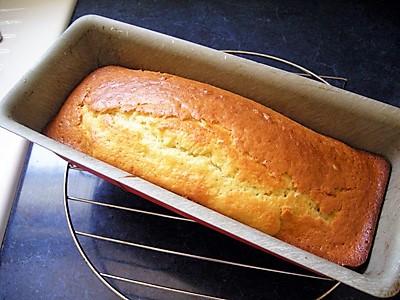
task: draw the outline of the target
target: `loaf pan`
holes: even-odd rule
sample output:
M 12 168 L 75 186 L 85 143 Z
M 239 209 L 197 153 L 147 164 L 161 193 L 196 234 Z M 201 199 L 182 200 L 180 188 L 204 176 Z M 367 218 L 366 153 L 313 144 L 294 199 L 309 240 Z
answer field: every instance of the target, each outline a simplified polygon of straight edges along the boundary
M 400 272 L 400 152 L 400 109 L 356 94 L 287 72 L 169 36 L 97 16 L 85 16 L 74 22 L 60 37 L 33 68 L 29 70 L 0 103 L 0 126 L 58 154 L 68 160 L 124 188 L 183 215 L 267 252 L 375 296 L 382 297 L 394 296 L 399 290 Z M 208 83 L 236 93 L 259 102 L 316 131 L 340 140 L 352 146 L 382 155 L 390 161 L 392 169 L 388 186 L 369 260 L 362 269 L 354 270 L 333 263 L 287 244 L 143 180 L 90 157 L 48 138 L 41 133 L 46 124 L 55 116 L 66 98 L 78 83 L 94 69 L 107 65 L 118 65 L 130 68 L 166 72 Z

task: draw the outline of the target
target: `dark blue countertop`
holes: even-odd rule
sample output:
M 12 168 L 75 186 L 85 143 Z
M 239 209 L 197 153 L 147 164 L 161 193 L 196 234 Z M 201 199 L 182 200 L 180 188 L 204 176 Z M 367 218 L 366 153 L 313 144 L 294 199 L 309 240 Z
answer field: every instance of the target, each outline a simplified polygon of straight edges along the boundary
M 320 75 L 343 77 L 347 79 L 345 89 L 395 106 L 400 107 L 400 19 L 397 15 L 398 10 L 393 4 L 371 1 L 191 1 L 91 1 L 79 0 L 71 21 L 87 14 L 98 14 L 218 49 L 230 49 L 252 51 L 276 56 L 294 62 Z M 122 246 L 85 238 L 80 239 L 87 253 L 102 272 L 115 271 L 141 281 L 170 286 L 197 293 L 232 299 L 316 299 L 334 286 L 335 281 L 312 278 L 313 274 L 191 222 L 164 220 L 153 216 L 135 215 L 74 202 L 70 207 L 71 215 L 79 230 L 116 236 L 122 239 L 133 239 L 136 243 L 188 252 L 193 254 L 280 270 L 286 273 L 268 272 L 264 270 L 256 270 L 163 253 L 140 247 L 128 250 Z M 70 235 L 64 211 L 63 198 L 64 171 L 66 164 L 62 159 L 37 146 L 31 147 L 0 255 L 0 299 L 116 299 L 115 295 L 92 273 L 78 252 Z M 171 214 L 160 208 L 123 191 L 91 175 L 71 170 L 70 193 L 78 197 L 97 199 L 116 205 L 127 205 L 132 208 L 144 208 L 156 213 Z M 135 299 L 199 299 L 194 296 L 137 285 L 132 286 L 116 281 L 111 281 L 129 297 Z M 328 295 L 325 299 L 373 299 L 375 298 L 342 284 Z M 252 57 L 259 61 L 275 65 L 277 63 Z M 298 273 L 305 276 L 292 276 L 287 273 Z

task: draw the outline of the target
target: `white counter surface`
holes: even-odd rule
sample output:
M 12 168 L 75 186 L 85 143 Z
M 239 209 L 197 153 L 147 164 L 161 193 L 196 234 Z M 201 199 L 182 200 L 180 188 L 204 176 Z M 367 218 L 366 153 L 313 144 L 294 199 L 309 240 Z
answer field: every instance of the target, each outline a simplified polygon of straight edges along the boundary
M 67 26 L 77 0 L 0 0 L 0 100 L 4 96 L 41 56 Z M 29 143 L 23 139 L 5 130 L 0 128 L 0 244 L 2 243 L 12 205 L 14 201 L 15 195 Z

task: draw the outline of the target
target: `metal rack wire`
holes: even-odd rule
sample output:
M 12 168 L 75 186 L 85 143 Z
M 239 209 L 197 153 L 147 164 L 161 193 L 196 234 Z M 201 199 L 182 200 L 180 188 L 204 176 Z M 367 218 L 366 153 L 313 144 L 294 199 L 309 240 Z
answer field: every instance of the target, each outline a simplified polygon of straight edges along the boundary
M 71 206 L 77 204 L 109 210 L 112 217 L 114 210 L 126 212 L 132 218 L 142 216 L 157 218 L 158 222 L 166 222 L 189 223 L 195 226 L 202 226 L 193 221 L 174 214 L 130 207 L 125 205 L 118 205 L 95 198 L 91 199 L 87 196 L 72 195 L 74 187 L 70 182 L 72 176 L 78 176 L 78 181 L 84 181 L 95 176 L 79 168 L 67 163 L 64 176 L 64 204 L 67 221 L 71 235 L 78 250 L 83 259 L 97 278 L 117 296 L 122 299 L 130 299 L 128 292 L 123 291 L 126 285 L 170 294 L 172 299 L 186 298 L 195 299 L 225 299 L 218 296 L 209 295 L 194 288 L 176 287 L 172 285 L 162 284 L 130 277 L 129 274 L 134 274 L 138 264 L 123 260 L 122 274 L 108 272 L 106 265 L 101 259 L 107 259 L 108 254 L 102 253 L 100 261 L 94 263 L 88 249 L 93 247 L 87 241 L 96 241 L 96 243 L 106 243 L 117 250 L 120 247 L 127 247 L 136 251 L 147 251 L 161 255 L 173 256 L 179 259 L 191 259 L 193 264 L 206 263 L 215 268 L 226 266 L 233 267 L 248 271 L 272 273 L 279 274 L 288 278 L 297 277 L 325 283 L 326 289 L 317 299 L 323 299 L 337 287 L 340 283 L 328 278 L 316 275 L 307 271 L 290 271 L 266 267 L 261 265 L 238 262 L 233 259 L 221 259 L 168 248 L 155 246 L 143 243 L 90 231 L 91 226 L 80 225 L 88 220 L 74 219 L 71 212 Z M 311 72 L 290 62 L 289 64 L 301 70 L 301 75 L 313 78 L 327 84 L 327 80 L 334 80 L 344 87 L 346 83 L 346 78 L 327 76 L 318 76 Z M 261 55 L 257 53 L 241 51 L 225 50 L 226 53 L 250 55 L 257 55 L 265 58 L 277 60 L 275 57 Z M 83 230 L 76 229 L 80 227 L 89 227 Z M 288 61 L 278 60 L 287 65 Z
M 216 265 L 226 265 L 233 266 L 244 269 L 253 270 L 284 275 L 289 277 L 300 277 L 307 278 L 311 280 L 332 282 L 332 286 L 320 299 L 324 297 L 339 284 L 328 278 L 321 276 L 309 274 L 308 272 L 291 272 L 255 265 L 245 264 L 233 261 L 220 259 L 183 252 L 142 244 L 135 242 L 111 237 L 76 229 L 75 222 L 71 216 L 70 207 L 72 203 L 81 203 L 92 206 L 99 206 L 111 210 L 122 210 L 134 215 L 148 215 L 162 219 L 168 219 L 177 222 L 184 222 L 195 223 L 194 221 L 178 216 L 144 210 L 102 202 L 101 199 L 87 199 L 70 195 L 70 191 L 71 187 L 70 182 L 71 172 L 75 172 L 84 180 L 89 174 L 85 171 L 68 163 L 65 169 L 64 180 L 64 206 L 70 232 L 80 254 L 88 266 L 98 279 L 121 299 L 129 299 L 126 295 L 115 287 L 109 280 L 112 280 L 171 293 L 178 295 L 204 299 L 225 299 L 218 297 L 166 286 L 109 273 L 97 270 L 98 268 L 86 252 L 81 242 L 81 238 L 87 238 L 99 241 L 135 248 L 144 249 L 156 252 L 183 258 L 189 258 L 198 261 L 202 261 Z M 136 267 L 132 264 L 132 271 Z M 202 225 L 196 223 L 197 227 Z
M 251 51 L 233 50 L 220 50 L 226 53 L 233 54 L 241 56 L 256 57 L 279 63 L 283 66 L 292 68 L 291 72 L 307 78 L 313 79 L 322 83 L 329 85 L 334 85 L 340 88 L 346 89 L 347 78 L 343 77 L 327 75 L 318 75 L 311 71 L 299 65 L 285 59 L 270 55 L 255 52 Z

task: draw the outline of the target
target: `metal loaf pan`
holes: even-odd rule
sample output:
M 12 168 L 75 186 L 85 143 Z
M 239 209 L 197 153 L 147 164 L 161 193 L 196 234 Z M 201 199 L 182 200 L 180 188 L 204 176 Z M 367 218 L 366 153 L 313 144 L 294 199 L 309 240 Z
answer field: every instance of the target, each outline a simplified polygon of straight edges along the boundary
M 375 296 L 388 297 L 397 293 L 400 288 L 400 194 L 400 109 L 330 86 L 283 71 L 172 37 L 101 17 L 95 16 L 85 16 L 70 26 L 41 59 L 19 82 L 1 102 L 0 125 L 9 130 L 56 153 L 61 156 L 126 189 L 258 248 Z M 392 167 L 390 180 L 379 221 L 376 235 L 369 260 L 361 271 L 348 269 L 315 256 L 260 232 L 156 186 L 139 178 L 131 177 L 123 171 L 94 159 L 46 137 L 40 133 L 46 125 L 56 114 L 68 95 L 85 76 L 97 68 L 106 65 L 119 65 L 131 68 L 152 70 L 166 72 L 201 81 L 223 88 L 260 102 L 310 128 L 343 141 L 352 146 L 380 154 L 389 159 Z

